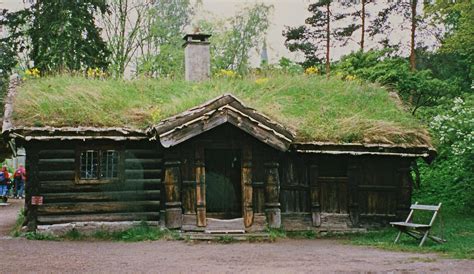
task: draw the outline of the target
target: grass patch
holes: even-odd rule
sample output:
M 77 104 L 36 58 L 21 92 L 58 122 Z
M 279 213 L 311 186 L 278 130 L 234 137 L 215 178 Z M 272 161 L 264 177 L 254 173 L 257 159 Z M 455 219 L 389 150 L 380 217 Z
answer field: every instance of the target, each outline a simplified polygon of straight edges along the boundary
M 455 212 L 443 211 L 444 231 L 444 238 L 448 241 L 443 244 L 438 244 L 429 239 L 425 243 L 423 247 L 418 247 L 419 242 L 403 233 L 400 240 L 396 245 L 393 242 L 398 232 L 395 228 L 388 228 L 378 231 L 369 232 L 365 234 L 349 235 L 343 236 L 349 244 L 372 246 L 390 250 L 407 251 L 420 253 L 437 252 L 449 257 L 467 259 L 474 259 L 474 217 L 453 213 Z M 441 235 L 441 230 L 438 219 L 435 223 L 433 230 L 432 228 L 433 235 L 437 236 Z
M 272 242 L 282 238 L 287 238 L 287 231 L 286 231 L 283 229 L 267 228 L 266 231 L 269 235 L 269 240 L 272 241 Z
M 229 235 L 224 235 L 219 237 L 218 236 L 217 242 L 225 244 L 229 244 L 235 242 L 236 240 L 233 236 Z
M 101 240 L 126 241 L 126 242 L 151 241 L 165 239 L 181 240 L 181 236 L 178 232 L 158 227 L 150 226 L 145 222 L 141 222 L 140 225 L 131 228 L 126 230 L 121 231 L 111 232 L 103 230 L 99 230 L 87 238 Z
M 43 240 L 52 241 L 56 241 L 60 240 L 60 237 L 47 233 L 33 232 L 27 232 L 23 234 L 26 239 L 31 240 Z
M 25 209 L 23 208 L 21 208 L 19 212 L 16 220 L 15 225 L 10 233 L 13 237 L 17 237 L 21 236 L 21 230 L 26 217 L 25 214 Z
M 164 239 L 175 240 L 182 240 L 181 236 L 178 232 L 149 225 L 145 222 L 141 222 L 140 224 L 128 229 L 120 231 L 116 231 L 98 230 L 91 234 L 85 234 L 74 228 L 68 231 L 64 234 L 60 236 L 56 236 L 48 233 L 30 232 L 16 235 L 18 236 L 23 236 L 30 240 L 68 240 L 73 241 L 90 240 L 113 241 L 138 242 L 139 241 L 152 241 Z
M 362 84 L 355 81 L 344 81 L 335 78 L 327 79 L 323 76 L 292 76 L 276 74 L 269 76 L 268 82 L 260 83 L 254 75 L 244 79 L 215 79 L 199 83 L 192 83 L 181 80 L 151 79 L 140 79 L 131 81 L 117 80 L 97 80 L 80 77 L 60 76 L 28 80 L 19 87 L 15 104 L 22 107 L 14 108 L 15 126 L 94 126 L 101 127 L 124 126 L 143 129 L 166 118 L 226 93 L 232 93 L 246 104 L 260 111 L 296 132 L 298 141 L 356 142 L 425 145 L 430 143 L 427 132 L 420 123 L 391 98 L 386 90 L 374 84 Z
M 295 231 L 287 232 L 287 236 L 288 238 L 297 239 L 314 239 L 322 237 L 315 231 L 311 230 L 306 230 L 308 231 Z

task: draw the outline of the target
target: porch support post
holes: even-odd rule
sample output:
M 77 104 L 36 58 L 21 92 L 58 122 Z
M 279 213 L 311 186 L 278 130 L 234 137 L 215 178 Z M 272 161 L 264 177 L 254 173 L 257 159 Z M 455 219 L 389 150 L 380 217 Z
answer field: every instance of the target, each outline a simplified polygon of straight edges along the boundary
M 265 210 L 268 224 L 270 228 L 280 228 L 281 224 L 281 214 L 279 198 L 280 188 L 280 183 L 278 170 L 279 164 L 276 162 L 265 163 L 265 171 L 266 175 L 265 188 Z
M 360 174 L 360 164 L 354 162 L 349 163 L 348 170 L 348 178 L 349 200 L 349 215 L 353 226 L 356 227 L 359 225 L 359 218 L 358 189 Z
M 413 183 L 413 179 L 411 175 L 411 167 L 410 169 L 411 160 L 402 160 L 399 162 L 399 166 L 397 170 L 397 181 L 398 189 L 397 202 L 396 213 L 397 219 L 405 219 L 409 212 L 411 204 L 411 195 Z
M 250 145 L 244 145 L 242 152 L 242 162 L 241 185 L 242 189 L 243 213 L 244 225 L 246 229 L 250 228 L 252 226 L 254 217 L 253 210 L 253 197 L 252 174 L 252 150 Z
M 197 145 L 195 156 L 195 165 L 196 187 L 196 212 L 197 216 L 196 221 L 196 225 L 199 227 L 204 227 L 207 225 L 206 218 L 206 193 L 205 176 L 205 172 L 204 149 L 202 145 Z
M 312 225 L 318 228 L 321 224 L 321 216 L 320 195 L 320 189 L 318 181 L 318 165 L 315 165 L 315 164 L 310 166 L 310 193 L 311 203 L 312 221 Z
M 164 182 L 166 197 L 166 205 L 165 213 L 166 227 L 172 229 L 176 229 L 181 228 L 182 224 L 182 207 L 180 191 L 180 187 L 179 185 L 181 181 L 180 166 L 180 161 L 166 161 L 164 165 L 165 167 L 165 173 Z
M 38 170 L 39 162 L 39 152 L 37 147 L 29 147 L 27 150 L 26 165 L 27 177 L 27 181 L 25 185 L 26 191 L 26 197 L 25 201 L 26 209 L 26 222 L 27 228 L 29 232 L 35 232 L 37 228 L 38 210 L 38 205 L 32 205 L 31 201 L 31 197 L 35 196 L 40 194 L 39 183 L 39 168 Z

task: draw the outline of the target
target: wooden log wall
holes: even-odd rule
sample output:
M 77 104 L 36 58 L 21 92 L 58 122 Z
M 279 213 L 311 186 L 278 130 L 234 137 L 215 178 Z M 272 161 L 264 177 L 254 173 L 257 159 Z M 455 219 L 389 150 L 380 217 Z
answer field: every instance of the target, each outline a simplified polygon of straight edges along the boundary
M 309 191 L 310 193 L 309 176 L 308 177 L 309 171 L 310 157 L 307 155 L 288 154 L 283 155 L 280 161 L 279 169 L 281 185 L 281 193 L 280 197 L 281 201 L 281 211 L 287 213 L 301 213 L 299 212 L 309 213 L 311 209 Z
M 28 188 L 27 201 L 35 194 L 43 197 L 43 205 L 37 206 L 37 224 L 49 224 L 86 221 L 138 221 L 142 220 L 159 221 L 162 196 L 162 152 L 156 143 L 146 142 L 71 142 L 51 142 L 30 142 L 25 145 L 30 179 L 27 183 Z M 78 152 L 81 148 L 99 148 L 104 146 L 119 151 L 119 168 L 118 179 L 106 183 L 96 182 L 78 181 L 77 167 L 79 159 Z M 31 222 L 35 220 L 28 217 Z M 36 175 L 30 174 L 34 171 Z
M 281 195 L 280 195 L 282 215 L 293 218 L 298 215 L 306 219 L 310 214 L 313 226 L 321 226 L 321 213 L 338 214 L 347 214 L 354 226 L 359 226 L 359 218 L 363 219 L 361 226 L 373 223 L 385 223 L 389 220 L 405 215 L 410 205 L 412 181 L 410 173 L 410 164 L 412 160 L 395 157 L 366 156 L 320 155 L 300 155 L 284 154 L 280 160 Z

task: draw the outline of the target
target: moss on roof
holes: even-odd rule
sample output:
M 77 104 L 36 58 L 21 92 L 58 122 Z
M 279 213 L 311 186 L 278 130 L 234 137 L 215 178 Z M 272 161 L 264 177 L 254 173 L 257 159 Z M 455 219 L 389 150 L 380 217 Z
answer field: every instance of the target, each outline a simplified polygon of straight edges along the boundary
M 251 77 L 244 79 L 215 79 L 200 83 L 191 83 L 179 80 L 163 80 L 139 79 L 130 81 L 118 80 L 93 80 L 80 77 L 60 76 L 29 80 L 25 81 L 18 89 L 14 104 L 14 126 L 51 126 L 56 127 L 73 126 L 118 127 L 145 128 L 166 118 L 226 93 L 231 93 L 247 105 L 279 122 L 295 132 L 299 141 L 354 142 L 417 145 L 430 145 L 429 135 L 422 125 L 412 116 L 403 109 L 400 103 L 393 99 L 385 89 L 376 85 L 316 76 L 295 76 L 275 75 L 262 80 Z

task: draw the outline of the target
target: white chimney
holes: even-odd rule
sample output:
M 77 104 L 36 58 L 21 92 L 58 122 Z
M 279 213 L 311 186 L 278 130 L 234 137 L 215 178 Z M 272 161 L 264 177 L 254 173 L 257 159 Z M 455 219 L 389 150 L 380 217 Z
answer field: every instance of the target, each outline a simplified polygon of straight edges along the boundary
M 185 35 L 183 39 L 185 40 L 184 46 L 185 54 L 185 81 L 199 81 L 208 80 L 210 77 L 210 45 L 209 38 L 211 35 L 199 33 L 189 34 Z

